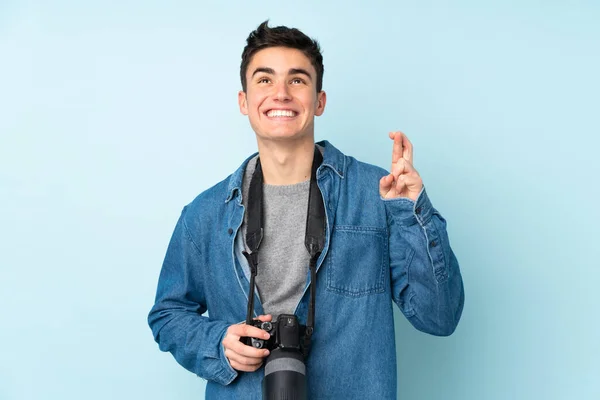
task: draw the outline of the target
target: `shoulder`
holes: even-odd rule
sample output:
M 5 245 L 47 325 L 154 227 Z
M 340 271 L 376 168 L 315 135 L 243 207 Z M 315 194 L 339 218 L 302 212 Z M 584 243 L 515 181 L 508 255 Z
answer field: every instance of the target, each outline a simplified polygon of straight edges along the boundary
M 223 211 L 226 204 L 227 194 L 227 189 L 232 177 L 231 175 L 197 195 L 193 200 L 183 207 L 182 214 L 182 222 L 189 228 L 193 228 L 200 224 L 206 224 L 218 217 Z
M 358 174 L 372 176 L 378 176 L 379 178 L 390 173 L 383 168 L 376 165 L 361 161 L 351 156 L 346 156 L 347 160 L 347 168 L 348 174 Z
M 363 177 L 367 179 L 380 178 L 388 174 L 388 171 L 378 166 L 365 162 L 359 160 L 352 156 L 344 154 L 329 142 L 327 141 L 323 141 L 318 143 L 324 150 L 324 163 L 336 170 L 341 177 L 348 178 L 352 181 L 358 177 Z
M 380 179 L 388 174 L 387 170 L 372 164 L 358 160 L 351 156 L 346 156 L 347 160 L 344 177 L 340 180 L 343 190 L 352 192 L 358 198 L 369 197 L 372 195 L 379 199 L 379 185 Z
M 184 207 L 183 212 L 183 219 L 186 224 L 195 224 L 205 222 L 209 222 L 224 215 L 228 206 L 232 202 L 239 203 L 241 197 L 242 183 L 245 170 L 248 163 L 255 155 L 249 157 L 232 173 L 224 179 L 203 191 Z

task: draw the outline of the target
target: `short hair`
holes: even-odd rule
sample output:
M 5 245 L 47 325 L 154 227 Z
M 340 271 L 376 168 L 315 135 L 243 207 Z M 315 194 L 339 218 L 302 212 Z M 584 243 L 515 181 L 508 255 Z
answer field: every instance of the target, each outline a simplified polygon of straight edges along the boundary
M 247 45 L 244 47 L 240 69 L 240 75 L 243 91 L 245 92 L 247 88 L 246 72 L 252 58 L 260 50 L 272 47 L 285 47 L 300 50 L 310 61 L 316 72 L 316 89 L 318 94 L 322 89 L 322 84 L 324 71 L 323 60 L 320 47 L 316 40 L 312 39 L 296 28 L 289 28 L 285 26 L 269 27 L 268 20 L 260 24 L 257 29 L 251 32 L 247 39 Z

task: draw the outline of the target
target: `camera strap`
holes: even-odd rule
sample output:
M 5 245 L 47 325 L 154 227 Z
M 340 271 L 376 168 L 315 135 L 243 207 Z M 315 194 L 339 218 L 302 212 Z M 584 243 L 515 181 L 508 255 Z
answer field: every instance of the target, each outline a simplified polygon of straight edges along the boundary
M 315 145 L 311 174 L 305 236 L 305 246 L 310 256 L 310 261 L 309 265 L 311 278 L 309 306 L 305 333 L 304 352 L 306 357 L 310 348 L 310 342 L 314 328 L 314 323 L 316 288 L 316 271 L 317 261 L 324 247 L 325 241 L 325 210 L 321 193 L 317 183 L 316 172 L 323 160 L 321 153 Z M 246 233 L 246 245 L 250 252 L 242 252 L 248 261 L 251 273 L 246 324 L 251 325 L 254 307 L 255 279 L 258 267 L 258 250 L 264 235 L 263 192 L 263 176 L 260 158 L 258 156 L 255 170 L 252 176 L 249 189 L 247 226 Z

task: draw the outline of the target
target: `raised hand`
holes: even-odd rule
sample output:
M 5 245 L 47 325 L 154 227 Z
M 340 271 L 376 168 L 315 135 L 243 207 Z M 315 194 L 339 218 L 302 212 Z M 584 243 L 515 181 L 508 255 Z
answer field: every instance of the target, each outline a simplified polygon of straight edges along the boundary
M 394 132 L 390 132 L 389 136 L 393 141 L 391 173 L 381 178 L 379 188 L 381 198 L 390 199 L 404 197 L 416 201 L 421 191 L 423 184 L 420 176 L 413 166 L 413 146 L 406 136 L 401 132 L 398 131 Z

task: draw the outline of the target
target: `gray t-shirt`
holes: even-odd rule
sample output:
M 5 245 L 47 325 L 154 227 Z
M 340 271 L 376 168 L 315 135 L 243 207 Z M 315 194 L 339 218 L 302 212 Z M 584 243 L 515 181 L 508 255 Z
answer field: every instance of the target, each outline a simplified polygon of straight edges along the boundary
M 273 321 L 280 314 L 293 314 L 296 306 L 302 295 L 307 281 L 310 257 L 304 245 L 310 180 L 288 186 L 263 184 L 264 236 L 258 252 L 259 262 L 256 283 L 265 313 L 273 315 Z M 243 203 L 247 211 L 247 202 L 250 182 L 255 169 L 257 156 L 247 163 L 243 183 Z M 245 244 L 247 216 L 246 212 L 242 228 L 242 232 Z

